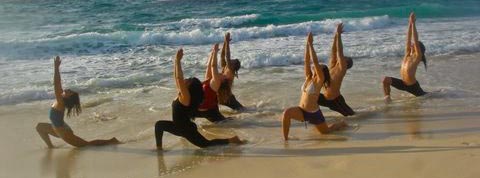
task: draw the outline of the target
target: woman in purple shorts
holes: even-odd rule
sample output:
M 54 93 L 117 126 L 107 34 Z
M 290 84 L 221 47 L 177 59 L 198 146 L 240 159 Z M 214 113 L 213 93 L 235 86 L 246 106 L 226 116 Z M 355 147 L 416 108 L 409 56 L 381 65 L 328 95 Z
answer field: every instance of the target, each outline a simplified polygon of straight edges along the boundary
M 304 122 L 308 122 L 314 125 L 319 132 L 323 134 L 329 133 L 332 131 L 338 130 L 347 126 L 347 124 L 343 121 L 327 125 L 327 124 L 317 102 L 320 94 L 320 91 L 323 86 L 328 87 L 330 82 L 329 70 L 327 66 L 318 63 L 318 59 L 313 47 L 313 38 L 312 33 L 308 33 L 305 55 L 305 81 L 301 88 L 300 87 L 302 93 L 299 106 L 287 108 L 283 113 L 282 118 L 283 135 L 285 140 L 288 140 L 288 137 L 291 119 L 293 119 Z M 313 67 L 314 72 L 311 71 L 310 59 L 311 61 L 312 59 L 314 68 Z

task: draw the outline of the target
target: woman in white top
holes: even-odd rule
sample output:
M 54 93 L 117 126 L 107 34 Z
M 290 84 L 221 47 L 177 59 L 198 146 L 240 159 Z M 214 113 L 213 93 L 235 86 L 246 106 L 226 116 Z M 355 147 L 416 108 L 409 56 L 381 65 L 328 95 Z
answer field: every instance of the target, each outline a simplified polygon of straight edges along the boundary
M 283 135 L 285 140 L 288 140 L 288 137 L 291 119 L 293 119 L 304 122 L 307 121 L 315 126 L 318 131 L 323 134 L 326 134 L 332 131 L 338 130 L 347 126 L 347 124 L 343 121 L 327 125 L 327 124 L 317 102 L 320 94 L 320 91 L 323 86 L 328 87 L 330 82 L 329 68 L 323 64 L 319 64 L 317 56 L 313 46 L 313 38 L 312 33 L 309 33 L 307 39 L 304 64 L 305 70 L 305 81 L 301 88 L 302 93 L 299 106 L 287 108 L 283 113 L 282 118 Z M 310 59 L 313 61 L 314 68 L 314 72 L 311 71 Z

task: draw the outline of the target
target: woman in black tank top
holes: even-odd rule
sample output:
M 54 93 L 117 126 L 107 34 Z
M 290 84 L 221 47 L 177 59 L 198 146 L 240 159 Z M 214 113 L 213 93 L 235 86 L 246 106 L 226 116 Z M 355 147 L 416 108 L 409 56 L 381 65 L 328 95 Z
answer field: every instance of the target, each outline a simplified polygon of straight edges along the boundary
M 175 60 L 174 73 L 176 85 L 178 93 L 177 99 L 172 102 L 172 121 L 164 121 L 166 120 L 157 121 L 155 125 L 155 134 L 157 149 L 162 150 L 162 144 L 163 132 L 166 131 L 174 135 L 182 137 L 186 139 L 193 144 L 201 148 L 218 145 L 225 145 L 231 143 L 236 143 L 238 144 L 243 143 L 237 136 L 227 139 L 217 139 L 209 140 L 204 137 L 198 132 L 196 124 L 192 120 L 194 115 L 203 99 L 203 92 L 200 81 L 196 77 L 185 79 L 183 77 L 183 73 L 180 62 L 183 56 L 183 49 L 178 49 Z

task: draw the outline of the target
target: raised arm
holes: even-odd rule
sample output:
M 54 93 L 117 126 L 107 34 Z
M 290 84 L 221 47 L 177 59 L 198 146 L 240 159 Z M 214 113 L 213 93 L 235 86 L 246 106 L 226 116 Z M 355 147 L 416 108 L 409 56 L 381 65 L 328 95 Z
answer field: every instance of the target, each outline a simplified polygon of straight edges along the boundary
M 217 57 L 218 51 L 219 46 L 217 42 L 213 47 L 212 50 L 212 54 L 211 69 L 211 74 L 213 78 L 212 79 L 210 85 L 213 91 L 218 91 L 219 88 L 221 83 L 221 76 L 218 71 L 217 64 Z
M 335 33 L 333 41 L 331 50 L 331 54 L 329 66 L 330 67 L 332 68 L 333 67 L 337 64 L 337 33 Z
M 343 49 L 343 45 L 341 35 L 343 32 L 343 23 L 341 23 L 337 25 L 337 41 L 337 55 L 338 63 L 341 68 L 346 70 L 347 68 L 347 63 L 344 56 Z
M 221 54 L 221 67 L 223 68 L 228 67 L 226 68 L 230 69 L 230 59 L 231 61 L 230 49 L 229 44 L 231 40 L 230 33 L 227 32 L 225 35 L 224 40 L 224 42 Z
M 54 60 L 54 90 L 57 104 L 64 106 L 63 98 L 62 96 L 63 90 L 61 82 L 61 78 L 59 69 L 61 62 L 61 60 L 59 56 L 56 56 Z
M 311 67 L 310 69 L 311 64 L 310 61 L 311 59 L 310 54 L 309 43 L 312 43 L 313 41 L 313 36 L 312 38 L 311 33 L 309 33 L 307 37 L 305 49 L 304 62 L 304 67 L 305 77 L 307 78 L 311 78 L 312 76 Z
M 415 58 L 416 62 L 420 62 L 424 54 L 422 52 L 420 46 L 419 39 L 416 27 L 416 18 L 414 13 L 413 15 L 411 25 L 412 26 L 413 38 L 414 46 Z
M 315 73 L 319 79 L 323 81 L 325 77 L 323 74 L 321 66 L 319 65 L 317 56 L 313 46 L 313 36 L 310 32 L 309 35 L 310 37 L 311 35 L 312 42 L 308 44 L 310 52 L 310 55 L 312 59 L 312 61 L 314 65 Z
M 223 67 L 222 70 L 223 75 L 224 75 L 228 78 L 230 82 L 233 82 L 235 75 L 235 73 L 233 69 L 232 68 L 230 52 L 230 42 L 231 40 L 230 33 L 226 33 L 225 38 L 224 49 L 225 47 L 225 55 L 224 55 L 226 59 L 224 60 L 225 62 L 225 66 L 221 66 Z
M 212 77 L 211 67 L 213 54 L 213 51 L 211 51 L 208 58 L 207 66 L 205 74 L 205 80 L 211 79 Z
M 190 104 L 190 94 L 186 85 L 185 85 L 182 68 L 181 65 L 181 60 L 183 57 L 183 49 L 179 49 L 176 54 L 175 58 L 174 67 L 174 79 L 176 83 L 176 86 L 177 90 L 179 93 L 178 97 L 180 102 L 185 106 L 189 106 Z
M 411 44 L 412 28 L 412 18 L 414 15 L 413 11 L 410 15 L 409 20 L 409 24 L 407 32 L 407 39 L 405 47 L 405 56 L 406 56 L 410 55 L 411 49 Z
M 225 37 L 221 52 L 221 67 L 223 68 L 227 65 L 226 56 L 226 50 L 228 41 L 226 37 Z

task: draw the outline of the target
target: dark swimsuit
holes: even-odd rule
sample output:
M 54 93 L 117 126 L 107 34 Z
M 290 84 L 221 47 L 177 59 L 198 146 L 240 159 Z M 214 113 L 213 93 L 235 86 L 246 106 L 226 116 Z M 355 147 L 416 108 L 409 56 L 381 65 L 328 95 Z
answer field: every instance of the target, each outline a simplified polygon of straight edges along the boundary
M 355 112 L 347 105 L 343 96 L 341 95 L 332 100 L 327 100 L 323 94 L 320 94 L 319 98 L 318 99 L 318 103 L 319 105 L 327 107 L 332 110 L 340 113 L 344 116 L 350 116 L 355 114 Z
M 217 122 L 222 121 L 227 119 L 226 117 L 221 114 L 218 107 L 204 111 L 197 111 L 195 115 L 195 117 L 205 118 L 211 122 Z
M 312 113 L 310 112 L 308 112 L 300 108 L 303 114 L 304 120 L 304 121 L 309 123 L 312 124 L 316 125 L 320 124 L 325 123 L 325 119 L 320 109 Z
M 155 134 L 156 142 L 157 146 L 161 146 L 162 144 L 163 131 L 166 131 L 174 135 L 182 137 L 186 139 L 193 144 L 197 146 L 202 148 L 210 146 L 221 145 L 225 145 L 229 143 L 229 139 L 218 139 L 208 140 L 199 133 L 196 125 L 191 119 L 193 115 L 192 111 L 193 109 L 193 113 L 197 108 L 192 109 L 192 108 L 187 107 L 180 103 L 178 99 L 172 102 L 172 113 L 173 121 L 164 121 L 166 120 L 157 121 L 155 125 Z
M 49 114 L 49 118 L 53 126 L 57 128 L 62 128 L 71 129 L 64 121 L 64 112 L 59 111 L 53 108 L 50 108 Z
M 204 98 L 202 103 L 200 104 L 199 109 L 203 111 L 198 111 L 195 113 L 195 117 L 200 117 L 208 119 L 211 122 L 216 122 L 225 120 L 226 118 L 220 113 L 218 105 L 217 93 L 213 90 L 211 89 L 210 84 L 210 80 L 211 79 L 207 80 L 202 83 L 202 87 L 204 92 Z
M 418 82 L 418 81 L 415 83 L 411 85 L 407 85 L 400 79 L 391 77 L 392 82 L 391 85 L 392 86 L 399 90 L 406 91 L 416 96 L 421 96 L 426 94 L 420 86 Z
M 220 101 L 220 104 L 224 105 L 234 110 L 240 110 L 244 109 L 244 107 L 236 98 L 233 94 L 229 96 L 226 102 L 224 102 Z

